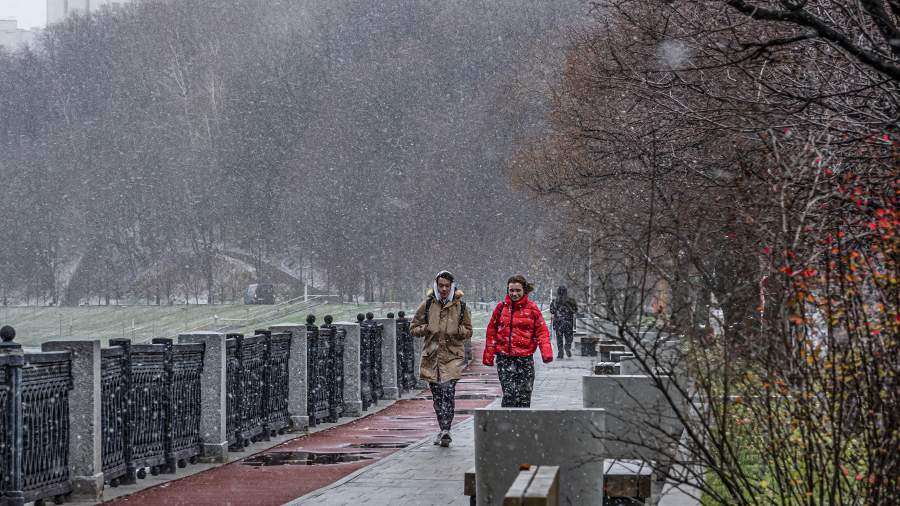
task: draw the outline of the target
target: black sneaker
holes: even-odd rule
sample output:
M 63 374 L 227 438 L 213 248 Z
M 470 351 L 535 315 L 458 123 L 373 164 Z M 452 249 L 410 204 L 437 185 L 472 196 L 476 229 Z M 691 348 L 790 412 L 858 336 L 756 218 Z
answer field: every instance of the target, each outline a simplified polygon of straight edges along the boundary
M 571 358 L 572 356 L 571 349 L 568 349 L 568 347 L 565 351 L 568 358 Z
M 442 435 L 443 437 L 443 431 L 442 431 L 437 434 L 436 435 L 433 441 L 433 444 L 436 445 L 441 445 Z
M 562 350 L 560 350 L 556 358 L 561 359 L 562 359 L 564 355 Z
M 452 438 L 449 431 L 445 430 L 440 433 L 440 446 L 445 447 L 449 447 L 450 443 L 452 442 Z

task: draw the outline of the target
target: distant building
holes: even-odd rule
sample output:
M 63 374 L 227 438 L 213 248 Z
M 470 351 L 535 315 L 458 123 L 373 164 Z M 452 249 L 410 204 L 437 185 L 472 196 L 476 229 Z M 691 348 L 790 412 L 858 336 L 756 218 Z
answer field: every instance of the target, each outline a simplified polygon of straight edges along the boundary
M 106 5 L 115 6 L 130 3 L 135 0 L 47 0 L 47 25 L 62 21 L 72 14 L 78 12 L 82 13 L 95 11 Z
M 19 28 L 16 20 L 0 19 L 0 46 L 10 49 L 18 49 L 26 45 L 32 44 L 37 36 L 38 30 L 28 30 Z

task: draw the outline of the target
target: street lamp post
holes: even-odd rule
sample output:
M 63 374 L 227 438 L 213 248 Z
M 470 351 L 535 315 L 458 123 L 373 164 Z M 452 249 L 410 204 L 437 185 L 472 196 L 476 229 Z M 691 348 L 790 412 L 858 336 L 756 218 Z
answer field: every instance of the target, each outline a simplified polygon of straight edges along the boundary
M 588 290 L 588 307 L 591 312 L 593 312 L 593 303 L 592 280 L 592 256 L 593 234 L 593 230 L 578 228 L 577 231 L 583 233 L 588 234 L 589 238 L 588 259 L 588 270 L 587 274 L 588 278 L 587 282 Z

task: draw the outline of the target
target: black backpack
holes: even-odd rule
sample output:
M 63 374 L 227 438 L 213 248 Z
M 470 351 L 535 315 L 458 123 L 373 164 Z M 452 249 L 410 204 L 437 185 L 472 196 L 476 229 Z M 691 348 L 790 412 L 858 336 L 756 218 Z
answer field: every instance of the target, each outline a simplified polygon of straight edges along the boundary
M 433 296 L 429 296 L 425 301 L 426 307 L 425 305 L 424 323 L 427 325 L 429 321 L 430 308 L 435 299 Z M 460 309 L 458 325 L 461 325 L 463 322 L 466 308 L 466 304 L 464 300 L 460 300 Z

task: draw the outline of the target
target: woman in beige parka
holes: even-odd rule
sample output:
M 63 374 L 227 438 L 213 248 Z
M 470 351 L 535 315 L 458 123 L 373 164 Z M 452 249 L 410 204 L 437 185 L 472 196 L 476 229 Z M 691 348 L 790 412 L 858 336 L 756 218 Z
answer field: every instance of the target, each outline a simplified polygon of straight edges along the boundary
M 434 440 L 434 444 L 447 447 L 452 440 L 450 430 L 455 408 L 455 384 L 461 377 L 464 364 L 464 342 L 472 336 L 471 314 L 462 299 L 463 293 L 456 289 L 453 275 L 447 271 L 441 271 L 436 276 L 433 288 L 428 291 L 426 298 L 418 308 L 410 327 L 411 335 L 425 337 L 420 369 L 420 378 L 428 382 L 431 390 L 435 412 L 441 429 Z

